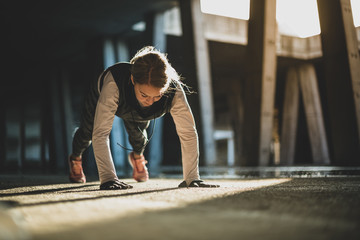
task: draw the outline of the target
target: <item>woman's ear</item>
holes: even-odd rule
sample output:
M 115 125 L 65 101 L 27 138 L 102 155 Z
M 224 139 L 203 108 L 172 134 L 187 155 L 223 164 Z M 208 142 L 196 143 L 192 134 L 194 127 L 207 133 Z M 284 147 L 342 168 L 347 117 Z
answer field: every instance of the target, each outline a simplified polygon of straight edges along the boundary
M 133 75 L 131 75 L 131 81 L 133 85 L 135 85 L 133 77 Z

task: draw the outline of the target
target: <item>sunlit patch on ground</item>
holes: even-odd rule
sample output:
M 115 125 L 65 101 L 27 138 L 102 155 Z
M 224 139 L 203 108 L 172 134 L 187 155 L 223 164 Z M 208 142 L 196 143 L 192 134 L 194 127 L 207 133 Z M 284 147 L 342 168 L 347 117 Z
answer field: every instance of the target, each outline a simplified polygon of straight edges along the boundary
M 145 183 L 137 183 L 129 179 L 124 180 L 135 187 L 129 190 L 109 191 L 99 191 L 99 182 L 92 182 L 84 184 L 56 184 L 39 186 L 19 187 L 0 191 L 1 201 L 12 203 L 13 207 L 9 211 L 22 214 L 31 232 L 55 232 L 63 229 L 75 227 L 94 222 L 101 222 L 105 220 L 133 215 L 151 211 L 181 207 L 185 207 L 187 204 L 194 203 L 236 194 L 241 192 L 254 190 L 259 188 L 271 186 L 289 181 L 289 179 L 279 179 L 218 181 L 208 181 L 211 182 L 217 182 L 221 184 L 221 188 L 213 189 L 178 189 L 177 186 L 181 181 L 176 179 L 169 180 L 157 179 L 151 180 Z
M 124 179 L 135 187 L 129 190 L 99 191 L 99 182 L 91 182 L 84 184 L 67 184 L 69 183 L 26 186 L 13 186 L 0 191 L 0 203 L 6 207 L 0 212 L 9 216 L 20 216 L 22 224 L 16 229 L 29 234 L 30 238 L 16 238 L 20 239 L 120 239 L 158 239 L 218 239 L 222 237 L 228 239 L 291 239 L 316 237 L 318 239 L 337 238 L 342 236 L 346 239 L 358 239 L 360 233 L 356 230 L 359 225 L 360 208 L 358 204 L 360 200 L 360 177 L 341 177 L 325 178 L 286 178 L 206 180 L 207 182 L 221 184 L 220 188 L 203 189 L 199 188 L 176 188 L 182 179 L 153 179 L 144 183 L 138 183 L 131 179 Z

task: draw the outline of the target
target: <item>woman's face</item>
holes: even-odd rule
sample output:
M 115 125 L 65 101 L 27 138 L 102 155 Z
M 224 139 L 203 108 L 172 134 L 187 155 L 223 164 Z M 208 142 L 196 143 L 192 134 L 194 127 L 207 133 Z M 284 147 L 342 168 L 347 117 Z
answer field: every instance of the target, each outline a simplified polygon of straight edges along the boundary
M 147 84 L 138 84 L 134 82 L 132 77 L 131 75 L 131 79 L 134 86 L 135 95 L 141 107 L 148 107 L 152 105 L 155 102 L 160 100 L 163 94 L 163 90 L 165 90 L 161 88 L 157 88 Z

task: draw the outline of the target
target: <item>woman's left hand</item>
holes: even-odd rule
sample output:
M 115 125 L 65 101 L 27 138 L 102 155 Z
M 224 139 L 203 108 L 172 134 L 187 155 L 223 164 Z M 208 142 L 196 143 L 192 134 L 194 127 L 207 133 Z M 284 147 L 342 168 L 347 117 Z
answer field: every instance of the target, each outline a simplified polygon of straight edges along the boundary
M 204 181 L 202 180 L 195 180 L 191 182 L 189 186 L 188 187 L 185 181 L 184 181 L 177 187 L 181 188 L 185 188 L 183 187 L 192 188 L 194 187 L 199 188 L 216 188 L 220 187 L 220 185 L 204 183 Z

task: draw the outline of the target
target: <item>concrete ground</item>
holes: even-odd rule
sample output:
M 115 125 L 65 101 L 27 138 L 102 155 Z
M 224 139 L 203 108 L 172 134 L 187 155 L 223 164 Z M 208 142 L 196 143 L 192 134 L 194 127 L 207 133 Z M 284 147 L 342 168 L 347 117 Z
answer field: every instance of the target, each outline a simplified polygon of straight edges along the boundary
M 157 178 L 144 183 L 137 183 L 131 179 L 124 180 L 135 187 L 129 190 L 107 191 L 99 191 L 99 182 L 94 181 L 83 184 L 68 184 L 66 176 L 35 178 L 31 176 L 24 176 L 18 179 L 1 176 L 0 181 L 0 203 L 3 207 L 0 211 L 0 239 L 68 239 L 104 240 L 109 239 L 217 239 L 332 239 L 360 239 L 360 176 L 309 177 L 305 178 L 264 178 L 213 180 L 206 180 L 222 185 L 216 189 L 177 189 L 181 179 Z

